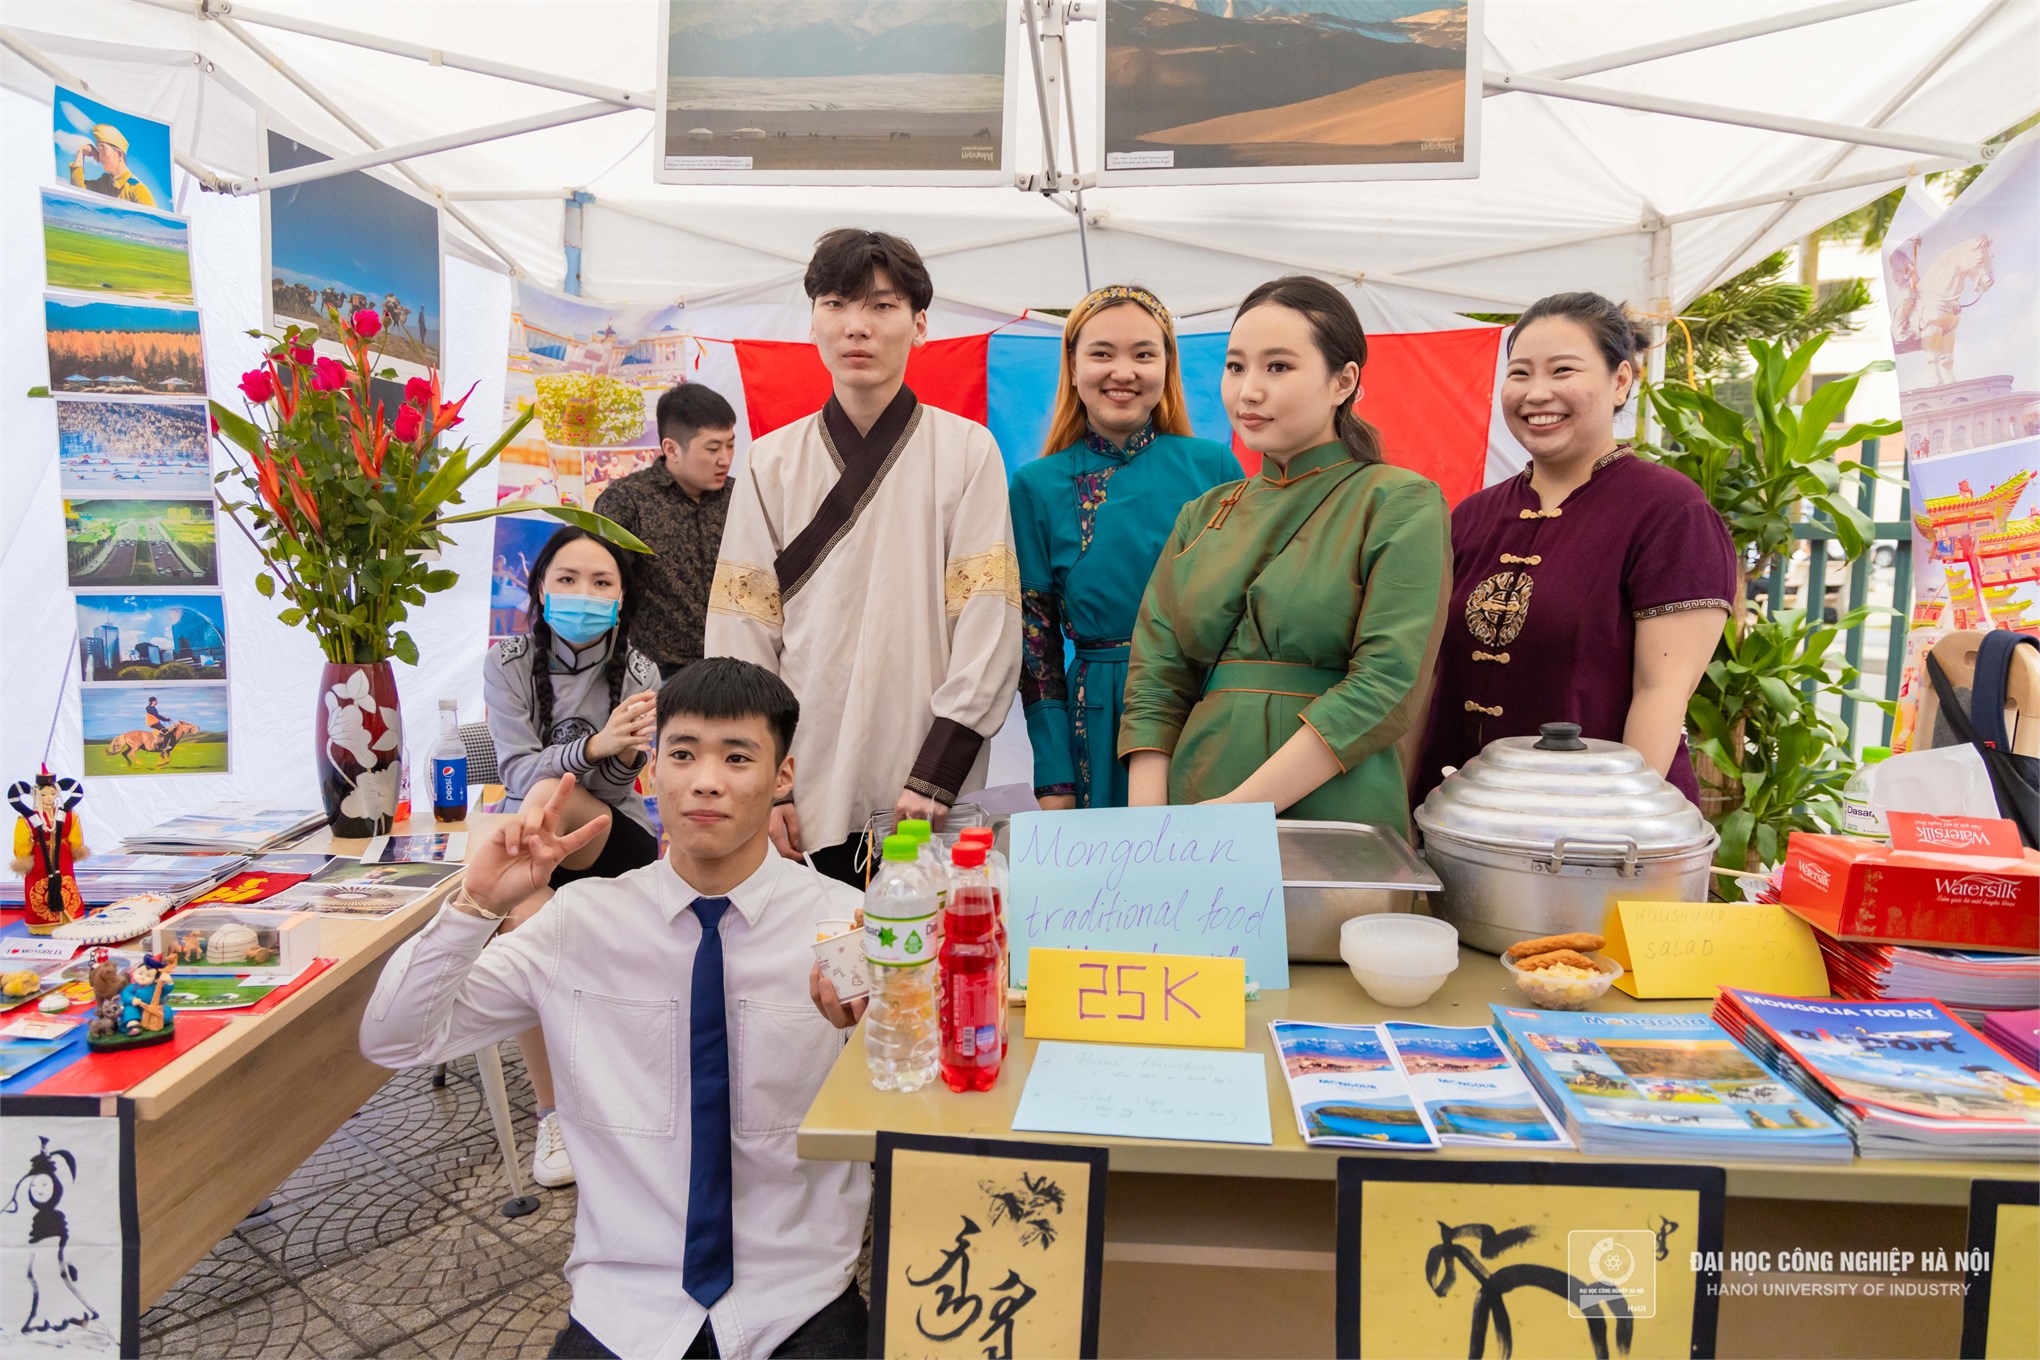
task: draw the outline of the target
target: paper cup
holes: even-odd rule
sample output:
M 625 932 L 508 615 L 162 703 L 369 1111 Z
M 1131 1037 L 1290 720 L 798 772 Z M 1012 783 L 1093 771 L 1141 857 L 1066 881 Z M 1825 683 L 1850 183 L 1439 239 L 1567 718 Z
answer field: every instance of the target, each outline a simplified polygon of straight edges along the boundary
M 870 985 L 864 957 L 864 932 L 847 921 L 823 923 L 841 927 L 843 932 L 818 941 L 811 945 L 824 974 L 834 987 L 840 999 L 845 1001 L 869 995 Z

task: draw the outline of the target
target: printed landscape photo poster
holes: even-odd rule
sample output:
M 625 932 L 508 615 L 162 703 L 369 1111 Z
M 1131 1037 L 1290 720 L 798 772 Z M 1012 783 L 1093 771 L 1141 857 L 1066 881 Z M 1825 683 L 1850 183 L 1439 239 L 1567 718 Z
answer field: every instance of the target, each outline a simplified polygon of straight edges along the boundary
M 44 296 L 51 393 L 68 395 L 201 397 L 207 394 L 198 310 L 192 307 L 86 299 L 70 294 L 51 293 Z
M 270 325 L 276 331 L 293 322 L 321 327 L 321 346 L 339 354 L 328 308 L 347 316 L 366 307 L 380 313 L 384 327 L 372 345 L 402 375 L 422 375 L 427 368 L 442 367 L 443 317 L 441 222 L 437 207 L 365 172 L 355 171 L 263 193 L 264 277 L 268 280 Z M 326 162 L 326 154 L 272 130 L 266 133 L 266 174 Z
M 1009 40 L 1025 41 L 1010 0 L 665 0 L 659 7 L 660 106 L 655 131 L 654 179 L 662 183 L 1010 186 L 1009 159 L 1017 94 L 1009 89 Z
M 99 294 L 116 294 L 162 302 L 193 304 L 194 299 L 189 253 L 189 227 L 184 218 L 123 204 L 89 192 L 65 192 L 41 190 L 46 279 L 50 287 Z
M 214 508 L 211 501 L 109 498 L 64 500 L 68 582 L 73 588 L 218 586 Z
M 1913 509 L 1914 588 L 1910 619 L 1892 748 L 1910 749 L 1920 697 L 1927 687 L 1922 658 L 1948 631 L 2040 628 L 2040 390 L 2040 223 L 2031 206 L 2040 199 L 2040 135 L 2030 131 L 2008 146 L 1962 195 L 1944 208 L 1919 181 L 1908 188 L 1882 246 Z
M 116 497 L 121 496 L 210 497 L 213 491 L 205 408 L 197 403 L 77 400 L 59 397 L 56 403 L 60 488 L 66 497 Z
M 1676 1360 L 1714 1355 L 1720 1271 L 1703 1268 L 1722 1251 L 1726 1174 L 1718 1167 L 1612 1163 L 1573 1166 L 1543 1162 L 1436 1161 L 1371 1156 L 1342 1158 L 1337 1169 L 1335 1355 L 1376 1358 L 1462 1354 L 1595 1355 Z
M 1101 156 L 1103 184 L 1229 183 L 1475 177 L 1479 170 L 1482 0 L 1108 0 L 1104 5 L 1104 78 Z

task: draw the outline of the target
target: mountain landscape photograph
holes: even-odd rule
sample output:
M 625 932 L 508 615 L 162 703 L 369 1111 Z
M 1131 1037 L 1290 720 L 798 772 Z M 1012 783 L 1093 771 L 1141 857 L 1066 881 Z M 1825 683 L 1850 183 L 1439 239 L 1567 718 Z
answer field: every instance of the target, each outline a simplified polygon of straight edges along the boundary
M 722 0 L 668 0 L 666 116 L 660 166 L 666 171 L 999 171 L 1002 165 L 1007 29 L 1006 0 L 755 0 L 739 5 Z
M 1109 0 L 1106 32 L 1106 170 L 1212 170 L 1455 164 L 1467 159 L 1468 5 L 1434 0 Z

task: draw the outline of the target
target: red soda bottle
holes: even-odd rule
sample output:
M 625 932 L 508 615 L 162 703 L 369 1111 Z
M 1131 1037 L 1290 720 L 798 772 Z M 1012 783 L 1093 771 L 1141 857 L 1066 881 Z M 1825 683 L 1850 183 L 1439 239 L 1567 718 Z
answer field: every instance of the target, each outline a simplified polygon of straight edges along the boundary
M 996 934 L 1000 957 L 999 978 L 999 991 L 1002 998 L 1010 996 L 1010 951 L 1007 934 L 1006 917 L 1004 858 L 995 849 L 996 832 L 988 826 L 964 829 L 959 838 L 959 843 L 976 842 L 986 851 L 986 870 L 992 885 L 994 906 L 997 923 Z M 1011 1033 L 1006 1033 L 1005 1044 L 1009 1047 Z
M 1006 1006 L 1001 981 L 1001 949 L 996 895 L 984 866 L 986 850 L 982 844 L 969 842 L 956 844 L 951 854 L 954 870 L 938 959 L 942 977 L 940 1069 L 944 1080 L 953 1092 L 990 1090 L 998 1078 L 1005 1047 Z

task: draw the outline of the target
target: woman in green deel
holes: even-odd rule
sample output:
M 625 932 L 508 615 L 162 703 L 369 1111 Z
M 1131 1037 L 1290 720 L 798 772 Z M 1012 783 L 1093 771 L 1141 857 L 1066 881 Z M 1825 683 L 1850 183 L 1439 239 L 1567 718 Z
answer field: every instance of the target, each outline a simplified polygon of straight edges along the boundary
M 1428 478 L 1381 462 L 1378 435 L 1353 412 L 1368 348 L 1362 328 L 1348 300 L 1319 279 L 1294 275 L 1258 286 L 1242 303 L 1229 336 L 1222 393 L 1239 440 L 1264 456 L 1259 476 L 1217 488 L 1185 506 L 1150 580 L 1134 631 L 1118 750 L 1128 765 L 1130 805 L 1271 801 L 1282 816 L 1370 823 L 1408 832 L 1407 780 L 1396 742 L 1419 723 L 1450 577 L 1449 519 L 1440 489 Z

